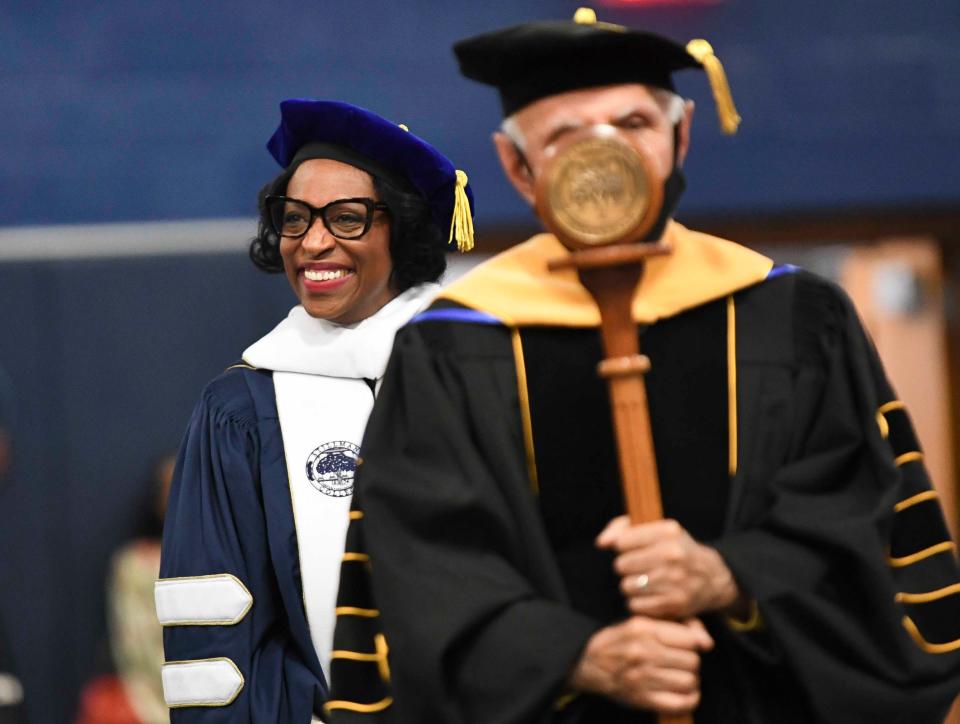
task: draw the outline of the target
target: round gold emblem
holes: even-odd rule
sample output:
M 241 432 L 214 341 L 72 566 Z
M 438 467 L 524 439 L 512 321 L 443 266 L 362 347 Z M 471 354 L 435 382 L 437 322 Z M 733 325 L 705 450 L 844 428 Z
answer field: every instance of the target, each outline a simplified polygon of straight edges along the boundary
M 545 222 L 558 237 L 580 248 L 635 240 L 650 227 L 659 210 L 658 189 L 654 189 L 648 162 L 633 146 L 613 135 L 590 134 L 574 140 L 558 149 L 545 171 L 538 205 Z

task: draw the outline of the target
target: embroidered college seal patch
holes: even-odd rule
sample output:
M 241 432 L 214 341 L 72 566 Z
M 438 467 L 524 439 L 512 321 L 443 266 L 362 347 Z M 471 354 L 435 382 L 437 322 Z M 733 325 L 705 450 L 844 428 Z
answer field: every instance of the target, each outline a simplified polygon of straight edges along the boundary
M 306 463 L 306 473 L 308 481 L 318 490 L 331 497 L 345 497 L 352 494 L 354 475 L 360 447 L 348 441 L 331 441 L 316 448 L 309 457 Z

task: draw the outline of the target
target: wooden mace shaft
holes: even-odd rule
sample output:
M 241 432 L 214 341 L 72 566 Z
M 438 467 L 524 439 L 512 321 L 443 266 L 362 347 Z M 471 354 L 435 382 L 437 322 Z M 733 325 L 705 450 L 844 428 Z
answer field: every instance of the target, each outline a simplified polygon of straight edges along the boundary
M 649 360 L 641 354 L 637 331 L 632 315 L 633 295 L 643 271 L 643 261 L 631 260 L 616 266 L 582 266 L 579 270 L 581 281 L 597 302 L 601 313 L 601 335 L 606 358 L 598 365 L 598 374 L 607 380 L 627 515 L 633 523 L 644 523 L 662 519 L 663 513 L 647 397 L 643 376 L 650 368 Z M 675 715 L 659 714 L 658 724 L 693 724 L 693 715 Z
M 649 360 L 639 353 L 632 357 L 609 358 L 600 363 L 598 370 L 601 376 L 607 378 L 622 479 L 629 480 L 652 479 L 657 485 L 623 485 L 626 509 L 632 523 L 642 523 L 662 519 L 663 514 L 655 463 L 650 464 L 654 459 L 653 441 L 650 432 L 646 391 L 641 372 L 631 373 L 618 371 L 611 374 L 609 363 L 615 363 L 617 367 L 628 366 L 640 368 L 649 367 Z
M 580 269 L 580 280 L 597 301 L 601 315 L 601 335 L 606 358 L 598 365 L 598 374 L 607 380 L 626 508 L 629 517 L 633 523 L 651 522 L 662 518 L 662 503 L 646 393 L 643 375 L 649 368 L 649 360 L 641 354 L 637 330 L 632 317 L 633 295 L 642 272 L 642 262 L 634 262 L 612 267 Z

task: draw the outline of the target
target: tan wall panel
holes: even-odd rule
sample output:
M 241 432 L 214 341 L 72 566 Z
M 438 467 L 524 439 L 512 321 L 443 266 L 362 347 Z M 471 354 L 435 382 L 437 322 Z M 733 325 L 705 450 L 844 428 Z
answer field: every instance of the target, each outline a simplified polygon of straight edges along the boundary
M 957 538 L 957 525 L 949 383 L 945 328 L 943 272 L 939 246 L 933 239 L 884 240 L 874 245 L 855 247 L 842 265 L 841 282 L 850 294 L 877 347 L 889 377 L 899 396 L 907 405 L 925 453 L 926 464 L 934 484 L 941 496 L 953 538 Z M 912 273 L 916 283 L 912 293 L 908 280 Z

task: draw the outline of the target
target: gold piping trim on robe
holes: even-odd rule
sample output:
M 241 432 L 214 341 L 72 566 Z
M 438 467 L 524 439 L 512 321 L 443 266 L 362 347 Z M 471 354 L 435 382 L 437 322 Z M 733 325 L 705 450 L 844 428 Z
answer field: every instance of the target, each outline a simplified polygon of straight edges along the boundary
M 919 451 L 910 451 L 897 456 L 894 461 L 896 466 L 901 466 L 909 462 L 921 460 L 923 459 L 923 453 Z
M 909 497 L 895 504 L 894 509 L 895 512 L 899 512 L 922 502 L 938 498 L 938 493 L 934 490 L 928 490 Z
M 731 478 L 736 475 L 738 467 L 738 429 L 736 351 L 736 315 L 734 298 L 731 294 L 727 299 L 727 345 L 728 401 L 728 456 L 729 474 Z
M 580 692 L 570 692 L 561 696 L 553 703 L 553 711 L 560 711 L 566 708 L 571 703 L 579 697 Z
M 385 636 L 381 633 L 377 633 L 374 637 L 376 652 L 372 653 L 358 652 L 346 650 L 336 650 L 332 652 L 331 659 L 340 659 L 371 663 L 376 663 L 378 668 L 378 672 L 383 682 L 389 684 L 391 679 L 390 669 L 388 660 L 389 650 Z
M 224 371 L 228 371 L 234 369 L 244 369 L 257 370 L 258 368 L 245 363 L 237 363 L 226 368 Z
M 947 551 L 954 550 L 956 546 L 952 541 L 944 541 L 909 555 L 897 558 L 888 557 L 888 563 L 893 567 L 903 567 L 925 559 L 934 555 Z
M 942 643 L 933 643 L 926 641 L 916 625 L 909 616 L 904 616 L 902 623 L 905 628 L 918 646 L 927 653 L 934 654 L 939 654 L 948 653 L 960 649 L 960 639 Z
M 392 697 L 386 697 L 378 702 L 367 704 L 343 700 L 336 700 L 328 701 L 324 706 L 325 711 L 329 713 L 334 710 L 340 709 L 360 713 L 374 713 L 382 711 L 389 707 L 393 702 Z
M 355 607 L 351 606 L 337 606 L 334 613 L 338 616 L 342 615 L 347 616 L 354 616 L 370 618 L 375 618 L 380 616 L 380 610 Z
M 342 561 L 345 562 L 370 562 L 370 557 L 367 553 L 350 552 L 344 553 Z
M 744 633 L 756 630 L 762 627 L 762 618 L 757 601 L 751 598 L 749 616 L 745 619 L 740 619 L 731 615 L 726 615 L 725 619 L 729 627 L 733 630 L 739 633 Z
M 534 492 L 539 494 L 539 487 L 534 445 L 534 441 L 523 349 L 519 328 L 512 328 L 511 337 L 515 361 L 519 400 L 528 475 Z
M 939 600 L 948 596 L 960 593 L 960 583 L 957 583 L 932 591 L 921 593 L 909 593 L 901 592 L 897 593 L 895 599 L 897 602 L 911 604 L 921 604 Z
M 357 510 L 351 510 L 349 514 L 349 519 L 352 521 L 359 520 L 363 519 L 364 515 L 363 511 Z
M 600 326 L 599 308 L 579 280 L 575 268 L 549 271 L 548 262 L 566 257 L 570 252 L 551 234 L 541 234 L 488 260 L 444 289 L 439 297 L 491 314 L 511 327 L 540 325 L 582 328 Z M 673 249 L 671 254 L 648 259 L 633 301 L 633 316 L 636 323 L 651 324 L 764 281 L 773 265 L 770 259 L 735 243 L 688 229 L 671 220 L 662 239 Z

